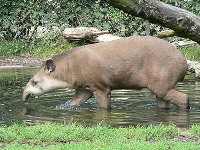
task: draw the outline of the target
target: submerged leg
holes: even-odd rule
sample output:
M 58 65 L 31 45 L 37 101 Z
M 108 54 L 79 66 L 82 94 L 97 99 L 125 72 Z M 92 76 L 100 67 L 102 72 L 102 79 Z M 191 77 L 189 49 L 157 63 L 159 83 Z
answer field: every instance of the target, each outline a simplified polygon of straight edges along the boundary
M 150 86 L 148 89 L 157 96 L 156 97 L 156 98 L 158 102 L 158 108 L 161 109 L 169 109 L 170 107 L 170 103 L 169 101 L 164 99 L 165 95 L 166 95 L 168 90 L 168 86 L 166 85 L 162 85 L 162 83 L 160 82 L 156 82 L 153 84 L 149 84 L 154 86 Z
M 97 103 L 99 107 L 100 108 L 110 110 L 111 108 L 111 91 L 108 89 L 104 90 L 97 90 L 94 92 L 95 98 L 96 96 Z
M 164 98 L 157 98 L 159 97 L 155 98 L 158 100 L 158 108 L 161 109 L 169 109 L 170 107 L 170 102 L 163 99 Z
M 163 99 L 167 101 L 169 101 L 174 104 L 178 106 L 182 109 L 190 109 L 188 95 L 178 91 L 174 89 L 170 89 L 172 90 L 169 90 L 165 97 Z
M 167 94 L 156 92 L 158 93 L 155 93 L 157 98 L 159 102 L 159 107 L 162 108 L 169 108 L 170 104 L 171 103 L 175 104 L 177 106 L 181 109 L 190 109 L 188 96 L 185 94 L 174 89 L 170 89 L 172 90 L 167 90 L 169 91 L 165 92 Z
M 61 109 L 66 108 L 70 108 L 74 107 L 79 106 L 82 101 L 86 101 L 87 100 L 93 96 L 93 93 L 90 91 L 86 89 L 84 89 L 80 88 L 82 89 L 77 89 L 74 96 L 73 96 L 71 101 L 68 101 L 60 106 Z
M 73 106 L 79 106 L 82 101 L 86 101 L 87 100 L 93 96 L 93 93 L 90 91 L 86 89 L 80 89 L 76 90 L 76 92 L 72 99 L 71 104 Z

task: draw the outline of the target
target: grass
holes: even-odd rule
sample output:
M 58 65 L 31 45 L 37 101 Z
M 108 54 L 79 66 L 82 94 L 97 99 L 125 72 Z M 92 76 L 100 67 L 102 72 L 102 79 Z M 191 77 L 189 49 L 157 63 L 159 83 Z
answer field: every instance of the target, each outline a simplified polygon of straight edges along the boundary
M 36 43 L 38 44 L 33 45 L 31 49 L 31 55 L 34 57 L 44 58 L 48 58 L 61 53 L 67 51 L 76 46 L 75 44 L 67 42 L 66 40 L 62 38 L 58 38 L 58 39 L 51 41 L 46 40 L 48 41 L 40 41 Z
M 190 133 L 199 137 L 200 137 L 200 124 L 195 124 L 191 127 L 190 132 Z
M 200 47 L 198 46 L 194 47 L 190 47 L 182 48 L 181 51 L 185 56 L 188 60 L 194 60 L 199 61 L 200 59 Z
M 54 55 L 64 52 L 76 46 L 76 44 L 70 43 L 65 40 L 66 39 L 60 38 L 56 38 L 58 39 L 47 39 L 49 40 L 43 39 L 37 40 L 32 43 L 28 46 L 26 42 L 21 40 L 9 41 L 0 41 L 0 56 L 8 57 L 13 56 L 27 55 L 27 54 L 37 58 L 40 58 L 45 59 L 51 57 Z
M 155 126 L 151 125 L 146 127 L 140 127 L 114 128 L 107 126 L 97 126 L 89 127 L 73 124 L 67 125 L 51 123 L 47 123 L 45 124 L 38 124 L 33 126 L 19 125 L 14 125 L 0 128 L 0 148 L 5 149 L 13 150 L 22 149 L 32 149 L 34 150 L 47 149 L 51 150 L 56 149 L 84 150 L 88 149 L 111 150 L 115 149 L 119 150 L 128 149 L 145 150 L 152 149 L 158 150 L 156 149 L 164 150 L 169 149 L 176 150 L 190 150 L 200 149 L 200 125 L 193 125 L 190 129 L 186 131 L 182 131 L 173 125 L 161 125 Z M 184 141 L 179 138 L 181 137 L 188 138 Z
M 19 41 L 15 40 L 17 41 L 0 41 L 0 56 L 13 56 L 18 55 L 22 53 L 27 53 L 28 51 L 28 49 L 26 47 L 26 43 L 23 41 L 17 40 Z

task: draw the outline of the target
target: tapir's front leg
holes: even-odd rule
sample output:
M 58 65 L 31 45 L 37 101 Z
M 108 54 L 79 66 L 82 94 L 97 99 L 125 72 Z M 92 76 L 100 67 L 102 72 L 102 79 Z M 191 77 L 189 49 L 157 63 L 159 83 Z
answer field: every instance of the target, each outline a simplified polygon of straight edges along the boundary
M 94 93 L 95 96 L 99 107 L 101 109 L 105 109 L 110 110 L 111 108 L 111 93 L 110 89 L 105 89 L 103 90 L 96 90 Z
M 87 100 L 93 96 L 93 93 L 89 90 L 81 88 L 78 89 L 77 88 L 74 96 L 73 96 L 71 101 L 67 101 L 66 103 L 61 105 L 60 107 L 61 109 L 64 108 L 70 108 L 74 107 L 79 106 L 82 101 L 86 101 Z
M 70 104 L 72 106 L 79 106 L 81 102 L 82 101 L 86 101 L 87 100 L 93 96 L 93 93 L 90 91 L 86 89 L 77 89 L 75 95 L 74 95 Z

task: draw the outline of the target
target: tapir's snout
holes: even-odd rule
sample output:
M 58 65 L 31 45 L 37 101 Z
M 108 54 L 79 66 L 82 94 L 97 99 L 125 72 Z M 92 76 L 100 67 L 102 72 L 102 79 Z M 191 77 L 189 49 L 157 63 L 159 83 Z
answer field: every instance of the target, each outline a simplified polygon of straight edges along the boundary
M 45 93 L 56 89 L 65 88 L 71 87 L 72 86 L 65 81 L 66 80 L 60 79 L 60 76 L 56 76 L 54 75 L 59 73 L 55 71 L 56 65 L 55 67 L 54 61 L 50 59 L 46 61 L 45 67 L 42 67 L 29 81 L 24 89 L 22 97 L 22 100 L 25 101 L 31 96 L 29 95 L 41 95 Z
M 32 96 L 32 94 L 35 95 L 41 95 L 39 94 L 43 93 L 40 88 L 33 85 L 34 84 L 32 78 L 27 84 L 25 88 L 23 89 L 22 98 L 23 101 L 27 101 L 31 94 Z
M 36 86 L 35 84 L 36 84 L 34 80 L 33 82 L 32 78 L 27 84 L 23 91 L 22 95 L 22 99 L 23 101 L 27 101 L 31 94 L 32 95 L 40 95 L 44 93 L 44 92 L 40 86 Z
M 31 94 L 29 93 L 25 90 L 23 92 L 22 99 L 23 101 L 27 101 Z
M 22 99 L 23 101 L 27 101 L 31 94 L 32 93 L 28 92 L 27 88 L 29 83 L 26 85 L 27 86 L 23 88 Z

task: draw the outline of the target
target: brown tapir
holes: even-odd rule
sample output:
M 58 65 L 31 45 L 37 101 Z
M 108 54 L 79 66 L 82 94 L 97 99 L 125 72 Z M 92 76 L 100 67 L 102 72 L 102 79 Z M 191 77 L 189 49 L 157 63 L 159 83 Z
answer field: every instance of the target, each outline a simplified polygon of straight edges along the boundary
M 185 94 L 176 90 L 175 87 L 177 82 L 183 80 L 186 73 L 187 67 L 186 60 L 179 50 L 178 50 L 171 44 L 166 41 L 153 37 L 138 36 L 136 37 L 130 37 L 112 41 L 88 45 L 72 49 L 69 53 L 58 55 L 46 61 L 45 65 L 41 69 L 28 83 L 25 88 L 23 94 L 23 100 L 27 99 L 28 95 L 32 94 L 39 95 L 51 90 L 61 88 L 72 88 L 76 90 L 75 94 L 70 104 L 71 105 L 79 105 L 81 101 L 87 100 L 94 95 L 100 108 L 110 108 L 111 90 L 118 89 L 135 89 L 139 90 L 143 88 L 147 88 L 156 95 L 158 100 L 162 100 L 167 103 L 170 102 L 182 108 L 188 108 L 188 96 Z

